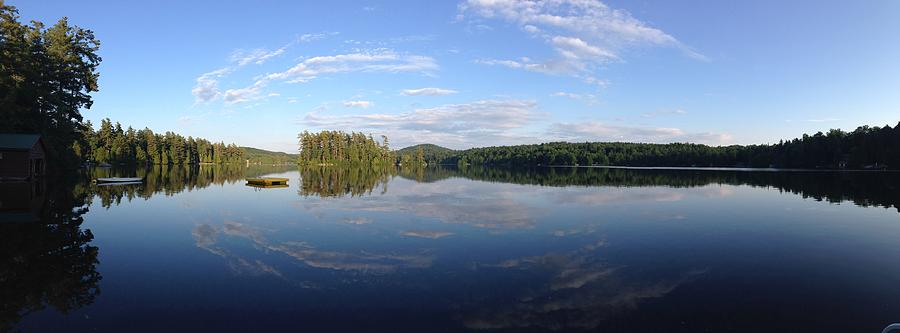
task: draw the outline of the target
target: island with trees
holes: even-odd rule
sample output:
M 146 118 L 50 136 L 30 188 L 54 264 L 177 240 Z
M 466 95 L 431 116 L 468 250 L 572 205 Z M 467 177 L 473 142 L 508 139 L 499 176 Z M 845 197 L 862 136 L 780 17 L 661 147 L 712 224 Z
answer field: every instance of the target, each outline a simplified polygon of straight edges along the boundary
M 348 133 L 340 131 L 324 131 L 317 133 L 304 132 L 298 135 L 299 143 L 299 149 L 298 164 L 305 166 L 328 166 L 332 165 L 345 166 L 349 165 L 356 166 L 360 165 L 377 166 L 394 166 L 396 155 L 389 147 L 389 142 L 387 136 L 381 136 L 382 142 L 377 141 L 370 135 L 354 132 Z

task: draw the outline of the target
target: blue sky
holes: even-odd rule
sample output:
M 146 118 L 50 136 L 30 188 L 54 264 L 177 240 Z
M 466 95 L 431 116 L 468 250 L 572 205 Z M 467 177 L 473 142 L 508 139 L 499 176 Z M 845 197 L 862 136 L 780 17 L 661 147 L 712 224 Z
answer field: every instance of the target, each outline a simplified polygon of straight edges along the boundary
M 390 136 L 394 148 L 429 142 L 456 148 L 564 140 L 579 141 L 700 142 L 713 145 L 767 143 L 831 128 L 852 129 L 860 125 L 897 125 L 900 115 L 900 2 L 891 0 L 853 1 L 601 1 L 583 0 L 524 1 L 256 1 L 10 1 L 25 19 L 51 23 L 66 15 L 75 25 L 94 30 L 101 43 L 100 92 L 94 94 L 95 105 L 82 113 L 95 123 L 106 116 L 127 126 L 179 133 L 279 151 L 295 152 L 297 132 L 325 129 L 353 130 Z

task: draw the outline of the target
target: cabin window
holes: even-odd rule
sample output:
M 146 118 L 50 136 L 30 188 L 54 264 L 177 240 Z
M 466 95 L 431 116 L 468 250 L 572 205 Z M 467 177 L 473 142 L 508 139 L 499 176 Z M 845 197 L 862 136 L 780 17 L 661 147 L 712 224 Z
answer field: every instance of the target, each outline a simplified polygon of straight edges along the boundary
M 3 158 L 3 154 L 4 153 L 0 152 L 0 160 L 4 159 Z

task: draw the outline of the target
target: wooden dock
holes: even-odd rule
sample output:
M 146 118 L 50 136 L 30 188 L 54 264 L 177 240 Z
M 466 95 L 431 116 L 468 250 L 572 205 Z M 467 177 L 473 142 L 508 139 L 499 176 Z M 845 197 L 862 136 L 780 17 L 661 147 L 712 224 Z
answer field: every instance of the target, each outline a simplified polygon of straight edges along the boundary
M 264 178 L 246 178 L 247 184 L 248 185 L 268 186 L 281 185 L 287 186 L 288 178 L 262 177 Z

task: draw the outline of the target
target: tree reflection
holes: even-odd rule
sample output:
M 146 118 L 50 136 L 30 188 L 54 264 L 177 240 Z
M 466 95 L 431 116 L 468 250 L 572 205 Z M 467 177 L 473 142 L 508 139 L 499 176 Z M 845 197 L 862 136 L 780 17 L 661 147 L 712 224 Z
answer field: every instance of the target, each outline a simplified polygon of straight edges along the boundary
M 386 193 L 388 183 L 396 173 L 395 168 L 349 167 L 317 166 L 300 168 L 300 187 L 299 194 L 303 196 L 338 197 L 349 195 L 353 197 L 370 195 L 376 188 L 380 188 L 380 193 Z
M 772 188 L 814 199 L 837 203 L 847 201 L 864 207 L 877 206 L 888 208 L 893 207 L 900 211 L 900 191 L 897 191 L 900 180 L 900 173 L 892 172 L 849 172 L 815 171 L 803 172 L 781 171 L 776 172 L 762 171 L 682 170 L 651 170 L 595 168 L 505 168 L 475 167 L 459 168 L 444 167 L 442 168 L 427 168 L 424 175 L 412 174 L 401 172 L 400 177 L 421 181 L 431 182 L 454 177 L 459 177 L 482 181 L 546 186 L 596 186 L 629 187 L 659 186 L 680 188 L 705 186 L 715 184 L 738 185 Z
M 0 183 L 0 190 L 4 204 L 0 208 L 0 331 L 12 330 L 23 316 L 50 306 L 62 313 L 67 313 L 92 303 L 99 293 L 100 274 L 95 270 L 98 263 L 98 248 L 90 245 L 93 236 L 90 230 L 82 229 L 83 215 L 87 212 L 86 203 L 89 198 L 83 186 L 78 186 L 75 182 L 50 182 L 54 187 L 44 191 L 44 185 L 39 183 Z M 15 196 L 29 198 L 10 205 L 8 198 Z
M 89 184 L 89 180 L 104 177 L 145 177 L 144 183 L 137 186 L 101 186 L 94 184 L 87 185 L 100 201 L 103 207 L 120 204 L 123 199 L 130 201 L 136 198 L 148 199 L 154 195 L 161 194 L 169 196 L 186 191 L 191 191 L 208 187 L 214 185 L 231 184 L 244 181 L 246 177 L 255 177 L 266 174 L 293 170 L 292 166 L 256 166 L 230 165 L 155 165 L 150 167 L 113 169 L 94 168 L 84 171 L 85 184 Z

